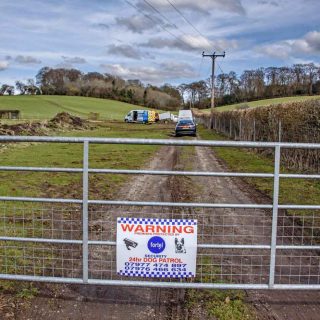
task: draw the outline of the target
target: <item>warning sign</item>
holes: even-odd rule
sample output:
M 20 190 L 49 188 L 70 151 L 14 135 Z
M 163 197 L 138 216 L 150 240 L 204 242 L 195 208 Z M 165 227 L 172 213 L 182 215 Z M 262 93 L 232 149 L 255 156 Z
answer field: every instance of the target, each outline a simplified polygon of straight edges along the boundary
M 197 220 L 187 219 L 167 219 L 145 218 L 124 218 L 122 217 L 117 219 L 117 274 L 124 276 L 153 277 L 162 278 L 184 278 L 195 277 L 196 271 L 197 237 Z

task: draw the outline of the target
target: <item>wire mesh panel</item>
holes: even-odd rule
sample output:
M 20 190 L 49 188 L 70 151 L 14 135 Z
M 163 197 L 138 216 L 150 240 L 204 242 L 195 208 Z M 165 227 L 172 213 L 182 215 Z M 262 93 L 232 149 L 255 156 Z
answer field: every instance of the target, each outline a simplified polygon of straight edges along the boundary
M 234 208 L 215 208 L 211 209 L 203 209 L 197 212 L 195 216 L 198 220 L 198 238 L 199 243 L 232 244 L 248 244 L 257 245 L 270 244 L 272 223 L 272 215 L 271 210 L 267 210 Z
M 309 285 L 315 285 L 320 284 L 320 258 L 319 251 L 313 250 L 305 250 L 307 249 L 299 250 L 288 250 L 278 249 L 276 263 L 276 282 L 280 284 Z
M 320 210 L 290 210 L 289 214 L 285 211 L 280 211 L 278 218 L 278 239 L 277 244 L 280 245 L 320 245 Z
M 80 205 L 57 204 L 36 203 L 10 202 L 0 202 L 0 232 L 1 236 L 13 237 L 44 238 L 57 239 L 80 240 L 82 239 L 82 209 Z
M 82 263 L 81 246 L 75 245 L 56 244 L 23 242 L 1 241 L 0 246 L 1 273 L 5 274 L 16 275 L 38 276 L 49 277 L 82 278 Z
M 0 233 L 2 239 L 9 239 L 5 241 L 1 241 L 0 249 L 1 273 L 15 275 L 23 275 L 53 277 L 66 277 L 70 278 L 82 276 L 82 257 L 81 244 L 69 244 L 50 242 L 50 239 L 55 240 L 76 240 L 81 241 L 82 235 L 82 213 L 79 206 L 54 204 L 34 203 L 2 202 L 0 205 Z M 40 242 L 43 238 L 48 242 Z M 11 239 L 14 237 L 18 240 Z
M 198 253 L 197 262 L 197 281 L 204 283 L 257 284 L 264 284 L 268 283 L 269 279 L 270 254 L 269 250 L 253 249 L 255 250 L 239 249 L 213 249 L 207 250 L 200 249 Z

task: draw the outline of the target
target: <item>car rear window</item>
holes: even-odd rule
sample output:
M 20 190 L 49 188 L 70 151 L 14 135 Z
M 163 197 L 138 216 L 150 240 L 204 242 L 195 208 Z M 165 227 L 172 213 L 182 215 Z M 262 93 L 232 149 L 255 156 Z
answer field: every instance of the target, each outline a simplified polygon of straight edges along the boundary
M 183 121 L 179 121 L 178 125 L 184 125 L 188 124 L 189 125 L 193 125 L 193 122 L 189 120 L 181 120 Z

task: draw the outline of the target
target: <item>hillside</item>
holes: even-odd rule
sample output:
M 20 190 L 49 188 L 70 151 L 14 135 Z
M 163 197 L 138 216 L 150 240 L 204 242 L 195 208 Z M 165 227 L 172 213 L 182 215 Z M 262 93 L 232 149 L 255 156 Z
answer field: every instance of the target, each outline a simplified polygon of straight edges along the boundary
M 43 95 L 36 96 L 22 95 L 20 96 L 0 96 L 0 110 L 7 109 L 16 109 L 21 111 L 21 118 L 26 119 L 50 119 L 60 112 L 64 111 L 83 118 L 87 118 L 90 112 L 100 113 L 100 119 L 113 120 L 123 120 L 123 119 L 127 112 L 133 109 L 146 109 L 142 107 L 121 102 L 112 100 L 104 99 L 71 96 L 49 96 Z
M 319 99 L 320 95 L 316 95 L 318 96 L 297 96 L 280 98 L 268 99 L 261 100 L 249 102 L 245 102 L 237 104 L 223 106 L 216 108 L 216 111 L 220 112 L 233 110 L 245 105 L 254 108 L 256 107 L 267 106 L 275 104 L 288 103 L 293 102 L 297 102 L 315 99 Z M 200 111 L 206 112 L 210 112 L 210 109 L 204 109 Z

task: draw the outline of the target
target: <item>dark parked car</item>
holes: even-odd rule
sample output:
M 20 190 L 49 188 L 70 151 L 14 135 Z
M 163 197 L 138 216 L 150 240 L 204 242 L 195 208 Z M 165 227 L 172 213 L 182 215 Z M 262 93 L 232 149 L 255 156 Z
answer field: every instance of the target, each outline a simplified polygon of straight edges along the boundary
M 187 135 L 196 136 L 196 127 L 195 123 L 191 120 L 189 119 L 185 119 L 187 120 L 180 120 L 177 124 L 175 130 L 175 135 L 178 136 Z

